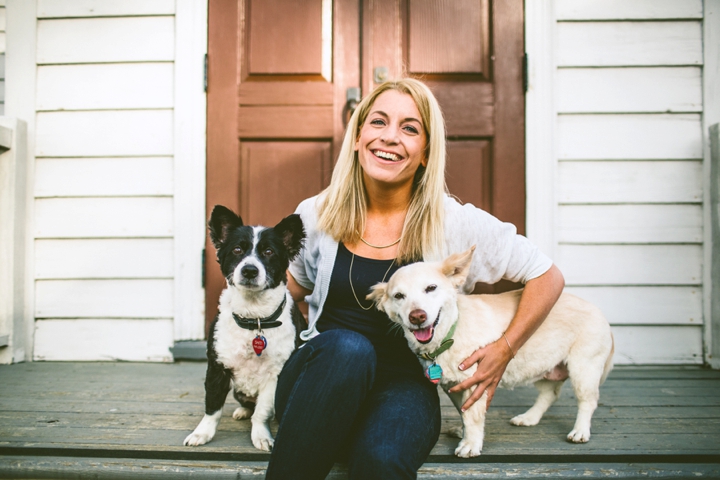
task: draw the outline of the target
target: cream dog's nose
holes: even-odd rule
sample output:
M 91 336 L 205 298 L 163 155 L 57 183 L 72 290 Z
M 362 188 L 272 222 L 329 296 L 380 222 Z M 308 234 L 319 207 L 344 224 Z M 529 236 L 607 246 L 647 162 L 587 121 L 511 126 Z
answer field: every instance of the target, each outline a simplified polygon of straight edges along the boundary
M 409 321 L 414 325 L 420 325 L 424 323 L 427 319 L 427 315 L 425 311 L 420 309 L 416 309 L 411 311 L 409 315 Z

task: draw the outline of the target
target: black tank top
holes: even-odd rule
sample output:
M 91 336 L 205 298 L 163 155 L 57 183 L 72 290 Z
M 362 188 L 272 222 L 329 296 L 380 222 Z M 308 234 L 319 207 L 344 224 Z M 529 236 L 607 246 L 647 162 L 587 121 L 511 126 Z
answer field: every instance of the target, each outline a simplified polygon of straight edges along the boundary
M 391 260 L 376 260 L 354 255 L 340 242 L 332 274 L 327 298 L 316 328 L 321 332 L 338 328 L 353 330 L 364 335 L 374 345 L 378 361 L 378 371 L 397 372 L 405 372 L 412 375 L 422 374 L 422 369 L 417 358 L 410 350 L 400 327 L 391 321 L 385 313 L 376 309 L 374 305 L 367 310 L 361 309 L 357 302 L 367 309 L 373 303 L 365 298 L 370 292 L 370 287 L 383 280 L 387 281 L 400 266 Z M 352 261 L 352 287 L 348 279 Z

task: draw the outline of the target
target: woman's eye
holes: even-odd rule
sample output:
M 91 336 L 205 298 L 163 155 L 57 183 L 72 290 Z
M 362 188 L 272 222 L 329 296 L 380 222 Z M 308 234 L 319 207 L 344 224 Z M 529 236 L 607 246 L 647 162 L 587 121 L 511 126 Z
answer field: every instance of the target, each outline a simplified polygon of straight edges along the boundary
M 413 126 L 405 126 L 404 129 L 409 132 L 414 134 L 418 134 L 419 132 L 417 128 Z
M 405 298 L 405 295 L 403 293 L 399 293 L 399 292 L 393 295 L 396 300 L 401 300 Z
M 238 246 L 236 246 L 235 248 L 234 246 L 233 253 L 236 255 L 242 255 L 244 252 L 242 248 Z
M 433 284 L 426 287 L 425 292 L 428 293 L 435 291 L 437 288 L 437 286 Z
M 372 125 L 379 125 L 381 126 L 385 124 L 385 122 L 381 119 L 374 119 L 369 122 Z

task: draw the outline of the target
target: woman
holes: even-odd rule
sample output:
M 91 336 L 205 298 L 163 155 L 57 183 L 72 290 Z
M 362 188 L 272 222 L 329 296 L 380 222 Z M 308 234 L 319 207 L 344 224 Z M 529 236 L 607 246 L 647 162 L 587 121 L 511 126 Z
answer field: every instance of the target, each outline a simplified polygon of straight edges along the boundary
M 477 245 L 466 289 L 469 293 L 476 282 L 494 283 L 503 278 L 526 283 L 517 314 L 501 340 L 478 350 L 458 368 L 478 367 L 473 377 L 455 389 L 476 388 L 463 408 L 468 408 L 487 391 L 488 404 L 509 361 L 545 318 L 564 286 L 562 275 L 551 262 L 511 226 L 470 205 L 462 206 L 445 193 L 445 134 L 443 118 L 436 100 L 425 84 L 410 78 L 380 85 L 360 103 L 351 118 L 329 188 L 316 197 L 306 200 L 298 208 L 308 235 L 304 253 L 290 266 L 289 285 L 294 298 L 309 301 L 309 328 L 302 334 L 307 343 L 288 360 L 280 376 L 276 397 L 276 412 L 280 424 L 267 473 L 267 479 L 324 478 L 337 460 L 347 460 L 350 478 L 414 478 L 440 435 L 440 409 L 436 386 L 425 378 L 418 360 L 410 351 L 400 331 L 391 328 L 391 322 L 365 299 L 371 285 L 388 279 L 400 265 L 421 260 L 434 260 Z

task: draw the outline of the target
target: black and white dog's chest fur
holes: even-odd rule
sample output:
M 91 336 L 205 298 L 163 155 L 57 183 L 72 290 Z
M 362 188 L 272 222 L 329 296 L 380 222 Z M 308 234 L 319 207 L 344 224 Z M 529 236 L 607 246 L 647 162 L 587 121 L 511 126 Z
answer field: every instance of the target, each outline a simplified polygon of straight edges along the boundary
M 298 215 L 290 215 L 273 228 L 257 226 L 244 226 L 241 219 L 225 207 L 215 206 L 209 224 L 210 236 L 217 250 L 217 258 L 228 286 L 220 295 L 219 312 L 210 329 L 207 348 L 208 364 L 205 383 L 205 415 L 193 433 L 185 439 L 184 445 L 201 445 L 211 440 L 216 432 L 225 399 L 232 386 L 235 398 L 242 404 L 232 415 L 237 420 L 251 416 L 252 426 L 251 438 L 255 448 L 270 451 L 274 442 L 268 425 L 274 414 L 274 400 L 277 378 L 285 362 L 300 343 L 299 333 L 307 324 L 293 301 L 287 288 L 286 272 L 290 262 L 298 255 L 305 237 L 302 223 Z M 266 342 L 254 345 L 263 336 Z

